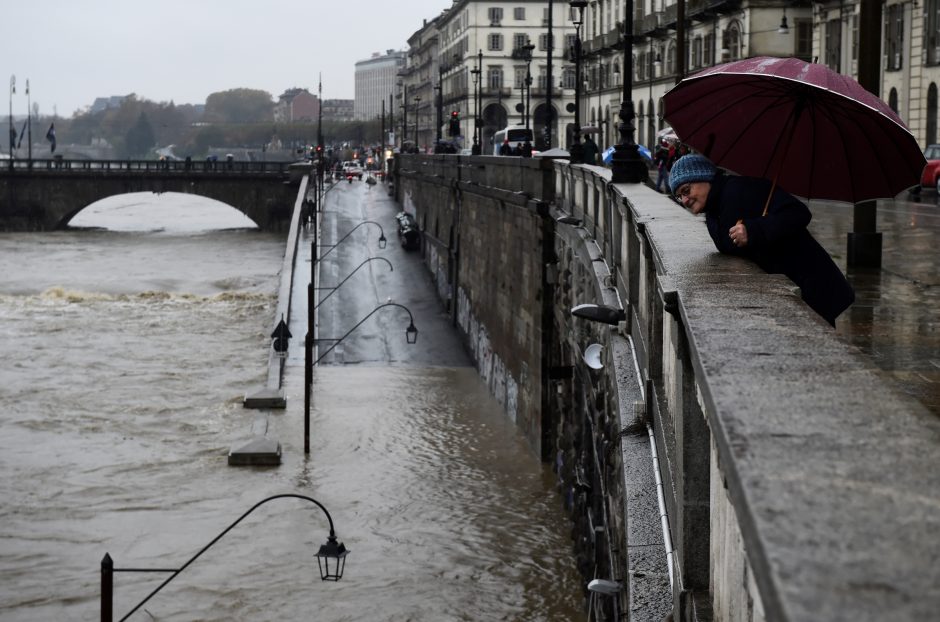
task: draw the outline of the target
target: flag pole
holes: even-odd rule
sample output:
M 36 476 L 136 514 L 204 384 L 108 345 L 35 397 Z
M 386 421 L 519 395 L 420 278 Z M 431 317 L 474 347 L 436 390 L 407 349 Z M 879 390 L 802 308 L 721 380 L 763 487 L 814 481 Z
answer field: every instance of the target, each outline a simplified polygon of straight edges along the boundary
M 29 81 L 27 78 L 26 83 L 26 88 L 28 117 L 27 121 L 28 155 L 29 167 L 32 168 L 32 150 L 31 127 L 31 109 L 30 94 Z

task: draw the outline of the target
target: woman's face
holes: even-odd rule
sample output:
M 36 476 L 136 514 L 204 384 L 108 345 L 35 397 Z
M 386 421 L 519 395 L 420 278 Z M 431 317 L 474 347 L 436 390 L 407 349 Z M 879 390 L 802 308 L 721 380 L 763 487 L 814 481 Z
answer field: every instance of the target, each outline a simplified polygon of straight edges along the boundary
M 694 214 L 699 214 L 704 211 L 707 199 L 711 186 L 710 182 L 701 181 L 699 182 L 691 182 L 684 184 L 677 189 L 676 195 L 682 205 L 688 209 Z

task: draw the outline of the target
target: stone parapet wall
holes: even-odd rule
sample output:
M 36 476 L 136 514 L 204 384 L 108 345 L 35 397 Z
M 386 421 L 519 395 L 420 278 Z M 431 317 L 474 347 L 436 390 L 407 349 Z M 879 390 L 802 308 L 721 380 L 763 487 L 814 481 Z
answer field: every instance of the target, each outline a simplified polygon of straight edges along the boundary
M 644 185 L 610 185 L 609 170 L 556 163 L 556 207 L 582 221 L 567 238 L 591 237 L 612 274 L 600 283 L 625 307 L 627 320 L 607 337 L 599 330 L 591 334 L 612 349 L 617 336 L 629 339 L 634 357 L 609 355 L 604 371 L 617 377 L 637 375 L 637 392 L 622 392 L 619 409 L 627 439 L 647 426 L 655 438 L 668 523 L 663 548 L 669 551 L 669 597 L 677 620 L 918 620 L 933 617 L 940 600 L 940 571 L 934 560 L 940 552 L 940 470 L 940 421 L 881 377 L 873 362 L 845 342 L 800 299 L 798 289 L 784 276 L 765 274 L 752 263 L 717 253 L 702 221 Z M 629 588 L 641 589 L 633 574 L 639 569 L 631 532 L 626 543 Z M 625 401 L 638 394 L 640 416 L 631 424 Z M 578 288 L 577 265 L 558 267 Z M 627 523 L 634 520 L 628 471 Z
M 793 284 L 781 275 L 767 275 L 747 261 L 717 254 L 702 221 L 646 186 L 611 184 L 606 168 L 518 158 L 405 155 L 396 158 L 395 190 L 402 205 L 414 214 L 424 234 L 425 256 L 439 290 L 489 386 L 537 452 L 555 471 L 564 504 L 573 521 L 574 551 L 583 577 L 616 581 L 623 587 L 617 595 L 588 595 L 596 619 L 662 620 L 671 611 L 677 620 L 918 620 L 931 618 L 940 602 L 940 468 L 940 421 L 884 381 L 871 361 L 845 342 L 801 300 Z M 583 302 L 624 308 L 625 320 L 615 327 L 572 316 L 570 310 Z M 589 366 L 584 357 L 592 343 L 603 348 Z

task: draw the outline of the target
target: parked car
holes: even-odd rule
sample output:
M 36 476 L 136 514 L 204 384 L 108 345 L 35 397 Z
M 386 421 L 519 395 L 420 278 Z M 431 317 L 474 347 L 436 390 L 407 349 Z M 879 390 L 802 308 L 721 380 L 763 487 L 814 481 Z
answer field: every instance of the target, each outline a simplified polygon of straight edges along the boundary
M 924 152 L 927 163 L 922 172 L 920 186 L 926 188 L 932 188 L 940 192 L 940 144 L 932 144 L 927 146 Z
M 398 236 L 402 247 L 407 250 L 412 250 L 420 248 L 420 232 L 413 216 L 407 212 L 401 211 L 396 217 L 398 224 Z

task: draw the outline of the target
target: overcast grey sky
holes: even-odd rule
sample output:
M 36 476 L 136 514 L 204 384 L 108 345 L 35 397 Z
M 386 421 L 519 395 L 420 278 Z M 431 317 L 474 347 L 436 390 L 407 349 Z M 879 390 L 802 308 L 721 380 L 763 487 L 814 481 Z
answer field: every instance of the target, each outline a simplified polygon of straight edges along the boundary
M 71 116 L 75 110 L 90 105 L 96 97 L 135 93 L 140 97 L 159 102 L 204 103 L 209 93 L 236 88 L 262 89 L 276 97 L 289 87 L 305 87 L 316 94 L 318 75 L 322 72 L 323 98 L 354 98 L 354 64 L 380 51 L 404 49 L 408 38 L 422 26 L 422 20 L 433 18 L 452 4 L 450 0 L 193 0 L 23 0 L 3 4 L 3 33 L 0 37 L 0 83 L 9 83 L 11 74 L 16 76 L 13 115 L 26 115 L 25 84 L 29 80 L 31 102 L 39 102 L 40 114 Z M 8 115 L 9 90 L 0 104 L 0 115 Z

